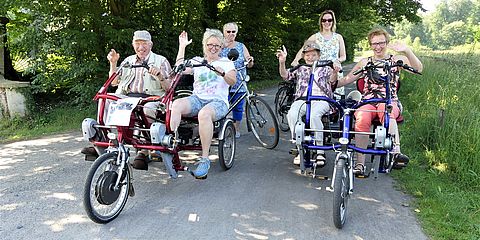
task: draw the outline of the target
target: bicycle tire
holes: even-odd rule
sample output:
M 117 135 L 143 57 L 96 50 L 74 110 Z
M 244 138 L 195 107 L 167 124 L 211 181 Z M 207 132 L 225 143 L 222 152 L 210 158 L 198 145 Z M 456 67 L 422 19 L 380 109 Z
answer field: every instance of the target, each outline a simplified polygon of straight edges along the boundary
M 232 122 L 227 122 L 227 126 L 225 128 L 224 136 L 222 140 L 219 140 L 218 150 L 219 160 L 220 165 L 225 171 L 231 168 L 234 164 L 236 147 L 235 128 Z M 232 150 L 227 150 L 230 149 Z
M 289 128 L 287 116 L 289 107 L 288 102 L 290 87 L 285 86 L 281 87 L 280 87 L 276 94 L 275 99 L 275 114 L 277 118 L 279 127 L 283 132 L 285 132 L 289 130 Z
M 83 196 L 84 196 L 83 201 L 85 210 L 89 218 L 94 222 L 104 224 L 109 222 L 116 218 L 123 209 L 127 201 L 130 191 L 130 177 L 129 168 L 125 166 L 124 178 L 122 181 L 122 186 L 119 190 L 115 191 L 111 189 L 111 184 L 114 184 L 118 176 L 119 167 L 115 164 L 118 152 L 112 152 L 110 153 L 105 153 L 95 160 L 90 169 L 86 178 Z M 113 205 L 112 209 L 108 211 L 103 210 L 108 208 Z M 95 177 L 99 172 L 100 174 L 97 179 Z M 106 168 L 102 169 L 103 165 Z
M 347 159 L 340 157 L 336 163 L 335 168 L 335 176 L 333 191 L 334 195 L 333 202 L 333 221 L 336 228 L 340 229 L 344 226 L 346 219 L 348 198 L 349 196 L 349 189 L 350 185 L 348 173 L 347 169 L 346 164 Z
M 272 149 L 276 147 L 278 143 L 279 139 L 279 129 L 277 120 L 271 108 L 264 99 L 257 96 L 253 96 L 248 99 L 246 106 L 246 113 L 247 123 L 250 129 L 253 133 L 257 141 L 264 147 L 268 149 Z

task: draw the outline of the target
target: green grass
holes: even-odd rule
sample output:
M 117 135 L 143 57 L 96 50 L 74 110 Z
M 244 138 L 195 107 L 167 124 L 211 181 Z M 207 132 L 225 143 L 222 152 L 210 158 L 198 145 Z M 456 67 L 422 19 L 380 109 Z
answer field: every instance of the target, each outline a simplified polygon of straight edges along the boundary
M 425 232 L 433 239 L 480 239 L 480 137 L 480 98 L 478 92 L 480 84 L 477 80 L 480 66 L 478 61 L 480 54 L 428 53 L 422 59 L 424 66 L 423 76 L 417 76 L 405 75 L 400 94 L 405 110 L 406 122 L 401 126 L 402 151 L 411 156 L 412 164 L 407 168 L 394 174 L 403 184 L 406 190 L 416 198 L 416 206 L 419 210 L 418 214 Z
M 81 123 L 84 118 L 89 117 L 95 117 L 96 110 L 96 106 L 92 104 L 92 106 L 84 108 L 72 107 L 71 106 L 54 108 L 49 111 L 41 111 L 33 113 L 29 116 L 24 118 L 16 117 L 10 120 L 2 120 L 0 123 L 0 143 L 3 143 L 15 141 L 35 138 L 40 136 L 81 129 Z

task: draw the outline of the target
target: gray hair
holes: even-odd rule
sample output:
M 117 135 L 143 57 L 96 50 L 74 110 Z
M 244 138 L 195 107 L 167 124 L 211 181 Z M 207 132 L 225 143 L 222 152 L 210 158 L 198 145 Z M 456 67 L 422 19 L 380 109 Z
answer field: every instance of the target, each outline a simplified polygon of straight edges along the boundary
M 216 38 L 220 41 L 220 45 L 223 47 L 225 44 L 225 40 L 223 34 L 220 30 L 216 29 L 209 29 L 208 27 L 204 33 L 202 42 L 204 55 L 207 47 L 207 42 L 211 37 L 215 37 Z
M 225 30 L 228 26 L 232 26 L 234 27 L 236 32 L 238 33 L 238 27 L 237 23 L 233 22 L 229 22 L 229 23 L 224 24 L 223 29 L 224 32 Z

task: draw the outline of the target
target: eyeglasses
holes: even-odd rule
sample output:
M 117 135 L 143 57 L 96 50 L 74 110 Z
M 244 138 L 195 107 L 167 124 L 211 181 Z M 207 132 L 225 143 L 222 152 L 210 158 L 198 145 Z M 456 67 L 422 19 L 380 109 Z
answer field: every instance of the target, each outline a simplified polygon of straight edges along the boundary
M 225 32 L 230 33 L 236 33 L 236 31 L 234 30 L 230 30 L 232 31 L 228 30 Z
M 145 47 L 149 46 L 150 43 L 146 41 L 136 41 L 132 44 L 136 47 L 141 46 Z
M 331 18 L 329 19 L 321 19 L 322 24 L 323 23 L 328 22 L 333 22 L 333 19 Z
M 220 49 L 221 47 L 221 45 L 213 44 L 207 44 L 207 47 L 211 49 L 211 48 Z
M 369 44 L 373 47 L 378 47 L 376 46 L 384 47 L 385 46 L 387 42 L 385 41 L 381 42 L 379 42 L 371 43 Z

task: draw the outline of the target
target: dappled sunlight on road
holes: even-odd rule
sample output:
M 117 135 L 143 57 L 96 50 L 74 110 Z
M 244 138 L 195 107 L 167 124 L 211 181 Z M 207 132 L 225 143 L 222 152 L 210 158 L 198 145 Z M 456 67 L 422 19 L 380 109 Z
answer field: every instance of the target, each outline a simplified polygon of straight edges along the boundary
M 236 234 L 236 239 L 269 239 L 272 237 L 282 237 L 285 239 L 289 239 L 284 237 L 288 233 L 283 230 L 270 230 L 264 227 L 258 227 L 253 225 L 255 224 L 246 223 L 241 220 L 253 220 L 250 222 L 254 222 L 259 220 L 273 222 L 280 221 L 281 219 L 280 217 L 276 216 L 272 213 L 266 211 L 262 211 L 259 213 L 242 214 L 234 213 L 231 214 L 232 217 L 240 219 L 241 222 L 238 224 L 241 228 L 235 227 L 234 231 Z
M 22 203 L 14 203 L 10 204 L 0 205 L 0 211 L 11 211 L 15 210 L 19 207 L 25 204 Z
M 45 198 L 54 198 L 62 200 L 68 200 L 73 201 L 78 200 L 71 194 L 73 193 L 53 193 L 53 194 L 45 196 Z
M 51 230 L 51 231 L 56 232 L 64 231 L 64 230 L 68 225 L 72 225 L 81 223 L 85 223 L 90 222 L 90 219 L 84 215 L 73 214 L 68 216 L 67 217 L 56 220 L 48 220 L 44 222 L 44 224 L 49 226 Z
M 315 210 L 319 208 L 319 206 L 315 204 L 306 202 L 303 202 L 291 201 L 291 203 L 297 206 L 306 210 Z

